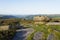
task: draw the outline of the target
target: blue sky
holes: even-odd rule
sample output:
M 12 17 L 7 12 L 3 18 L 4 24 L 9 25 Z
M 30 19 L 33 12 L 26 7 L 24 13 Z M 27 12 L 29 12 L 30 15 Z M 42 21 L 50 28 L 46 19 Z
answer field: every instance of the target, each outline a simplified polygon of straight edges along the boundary
M 60 0 L 0 0 L 0 14 L 13 15 L 28 15 L 41 14 L 60 14 Z

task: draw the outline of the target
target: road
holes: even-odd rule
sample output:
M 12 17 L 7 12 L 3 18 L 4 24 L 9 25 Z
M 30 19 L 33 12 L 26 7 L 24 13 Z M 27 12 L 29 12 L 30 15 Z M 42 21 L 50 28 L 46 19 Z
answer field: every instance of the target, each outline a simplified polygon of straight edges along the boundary
M 28 35 L 33 32 L 35 31 L 31 28 L 28 28 L 26 29 L 15 30 L 17 31 L 15 36 L 14 36 L 13 40 L 26 40 Z

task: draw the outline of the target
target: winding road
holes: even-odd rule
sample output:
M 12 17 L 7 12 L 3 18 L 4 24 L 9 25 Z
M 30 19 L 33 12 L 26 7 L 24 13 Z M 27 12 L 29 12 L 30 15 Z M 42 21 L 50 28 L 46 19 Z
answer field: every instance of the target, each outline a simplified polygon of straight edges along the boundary
M 27 28 L 25 29 L 16 30 L 16 34 L 13 39 L 14 40 L 26 40 L 28 35 L 32 33 L 33 32 L 35 31 L 31 28 Z

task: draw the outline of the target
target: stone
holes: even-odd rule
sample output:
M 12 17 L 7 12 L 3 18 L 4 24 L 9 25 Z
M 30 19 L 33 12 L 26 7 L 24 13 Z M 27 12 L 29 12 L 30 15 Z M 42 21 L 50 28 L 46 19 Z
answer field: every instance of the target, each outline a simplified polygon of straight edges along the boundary
M 42 40 L 43 34 L 42 32 L 36 32 L 34 35 L 33 40 Z

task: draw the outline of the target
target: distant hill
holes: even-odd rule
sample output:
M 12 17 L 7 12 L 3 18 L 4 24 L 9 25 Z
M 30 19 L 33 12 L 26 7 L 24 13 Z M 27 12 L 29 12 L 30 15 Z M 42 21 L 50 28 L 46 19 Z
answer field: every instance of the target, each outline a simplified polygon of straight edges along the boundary
M 32 20 L 34 16 L 46 16 L 50 18 L 60 18 L 60 14 L 56 14 L 48 15 L 44 14 L 46 15 L 42 14 L 39 14 L 41 15 L 27 15 L 25 18 L 29 20 Z
M 1 14 L 0 19 L 6 19 L 13 18 L 17 18 L 17 17 L 10 15 L 2 15 Z
M 0 19 L 4 19 L 15 18 L 21 18 L 29 20 L 32 20 L 34 16 L 48 16 L 50 18 L 60 18 L 60 14 L 55 14 L 51 15 L 41 14 L 39 15 L 0 15 Z

